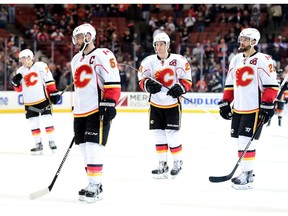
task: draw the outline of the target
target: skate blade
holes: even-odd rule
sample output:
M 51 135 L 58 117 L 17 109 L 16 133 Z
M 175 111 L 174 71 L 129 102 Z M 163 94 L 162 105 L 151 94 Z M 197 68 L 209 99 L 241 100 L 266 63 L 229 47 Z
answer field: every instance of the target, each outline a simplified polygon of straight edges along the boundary
M 95 197 L 85 197 L 85 199 L 86 203 L 90 203 L 88 204 L 94 203 L 103 199 L 103 196 L 104 195 L 100 194 Z
M 31 155 L 35 156 L 39 156 L 43 155 L 43 152 L 42 151 L 38 151 L 34 152 L 32 150 Z
M 79 201 L 84 202 L 86 201 L 86 196 L 84 195 L 80 195 L 79 197 Z
M 253 188 L 253 184 L 252 183 L 248 183 L 244 185 L 232 184 L 232 188 L 233 188 L 237 190 L 248 190 Z
M 171 175 L 172 179 L 176 179 L 176 178 L 179 174 L 179 173 L 176 175 Z
M 55 154 L 56 153 L 56 149 L 51 149 L 52 153 Z
M 156 179 L 168 179 L 168 174 L 166 173 L 162 174 L 152 174 L 153 178 Z

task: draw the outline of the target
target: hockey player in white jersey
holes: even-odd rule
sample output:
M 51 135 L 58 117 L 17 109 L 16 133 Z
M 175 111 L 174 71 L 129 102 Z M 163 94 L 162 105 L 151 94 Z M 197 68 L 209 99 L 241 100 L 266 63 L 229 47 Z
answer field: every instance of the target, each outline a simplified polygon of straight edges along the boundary
M 74 45 L 79 51 L 73 58 L 71 62 L 71 66 L 75 89 L 73 103 L 75 144 L 79 146 L 84 161 L 87 177 L 89 182 L 87 187 L 79 191 L 79 200 L 91 203 L 101 199 L 103 190 L 102 183 L 103 156 L 108 137 L 109 132 L 112 119 L 116 116 L 116 108 L 120 95 L 121 89 L 119 72 L 114 54 L 109 50 L 105 48 L 96 48 L 94 42 L 96 35 L 96 29 L 91 25 L 86 23 L 74 28 L 72 40 Z
M 276 78 L 276 72 L 275 72 L 271 56 L 258 52 L 255 48 L 260 39 L 260 34 L 258 30 L 254 28 L 247 28 L 242 30 L 238 38 L 240 45 L 238 50 L 242 53 L 237 54 L 230 62 L 222 99 L 219 103 L 220 114 L 224 119 L 231 120 L 231 137 L 235 138 L 238 146 L 238 158 L 242 155 L 244 150 L 254 133 L 261 120 L 267 123 L 274 113 L 274 101 L 277 95 L 279 87 Z M 253 173 L 256 151 L 255 141 L 253 141 L 249 147 L 240 164 L 241 170 L 241 174 L 238 176 L 231 179 L 233 188 L 242 190 L 254 188 L 253 187 L 254 174 Z M 254 140 L 258 140 L 260 136 L 262 127 L 261 127 Z M 232 101 L 233 102 L 232 109 L 231 107 Z
M 42 116 L 43 123 L 45 127 L 46 134 L 48 135 L 49 145 L 50 149 L 53 151 L 58 148 L 56 147 L 53 135 L 54 133 L 54 128 L 51 109 L 51 103 L 56 104 L 60 99 L 60 94 L 56 87 L 52 74 L 48 67 L 46 63 L 42 62 L 34 62 L 34 55 L 32 51 L 28 49 L 23 49 L 19 54 L 19 59 L 22 64 L 22 66 L 16 71 L 16 75 L 13 77 L 11 82 L 15 91 L 22 92 L 23 96 L 23 100 L 25 108 L 26 114 L 26 118 L 29 119 L 30 126 L 31 132 L 34 138 L 35 146 L 31 150 L 32 153 L 38 153 L 43 151 L 43 145 L 41 136 L 40 123 L 40 116 Z M 31 107 L 39 110 L 44 109 L 46 110 L 41 113 L 32 110 Z
M 187 92 L 192 87 L 190 63 L 181 55 L 169 53 L 170 38 L 164 31 L 156 35 L 153 40 L 153 46 L 156 53 L 145 58 L 141 63 L 138 76 L 140 88 L 144 91 L 151 93 L 149 98 L 150 106 L 149 114 L 150 118 L 150 124 L 149 129 L 153 130 L 159 162 L 159 167 L 151 172 L 153 177 L 159 179 L 164 178 L 168 178 L 168 174 L 169 168 L 167 163 L 168 157 L 168 152 L 170 149 L 174 162 L 173 167 L 170 173 L 172 177 L 176 177 L 181 170 L 183 162 L 182 157 L 182 145 L 179 139 L 179 132 L 181 124 L 181 115 L 182 111 L 181 104 L 181 95 Z

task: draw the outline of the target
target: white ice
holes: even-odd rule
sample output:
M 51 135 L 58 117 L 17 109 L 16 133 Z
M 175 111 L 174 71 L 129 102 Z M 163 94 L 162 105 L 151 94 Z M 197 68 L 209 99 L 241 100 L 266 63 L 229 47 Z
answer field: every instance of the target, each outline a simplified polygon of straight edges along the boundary
M 87 181 L 80 152 L 78 146 L 73 146 L 65 162 L 54 186 L 50 193 L 36 200 L 29 200 L 29 194 L 48 187 L 53 179 L 73 136 L 73 119 L 71 113 L 55 113 L 54 117 L 56 142 L 58 149 L 54 155 L 50 150 L 44 135 L 44 150 L 42 156 L 34 156 L 30 154 L 30 148 L 34 146 L 28 123 L 23 113 L 15 114 L 0 114 L 0 173 L 0 207 L 1 215 L 6 216 L 27 215 L 31 216 L 72 215 L 97 215 L 101 216 L 114 215 L 136 216 L 140 215 L 187 216 L 199 216 L 206 215 L 221 216 L 254 215 L 268 216 L 288 215 L 288 144 L 287 140 L 288 116 L 283 116 L 283 126 L 278 128 L 277 117 L 274 117 L 270 127 L 264 127 L 260 141 L 257 144 L 257 150 L 254 187 L 252 190 L 240 191 L 233 189 L 230 181 L 219 183 L 210 183 L 208 179 L 210 175 L 217 176 L 226 175 L 230 173 L 238 160 L 236 143 L 229 137 L 230 122 L 220 118 L 215 114 L 199 114 L 183 113 L 181 136 L 183 147 L 183 170 L 176 179 L 158 180 L 152 179 L 151 170 L 157 167 L 158 163 L 152 135 L 148 128 L 148 113 L 123 113 L 119 112 L 113 122 L 106 150 L 106 157 L 104 165 L 103 180 L 104 200 L 91 204 L 81 203 L 78 199 L 78 190 L 87 185 Z M 172 167 L 172 160 L 169 156 L 169 166 Z M 234 175 L 240 174 L 238 169 Z

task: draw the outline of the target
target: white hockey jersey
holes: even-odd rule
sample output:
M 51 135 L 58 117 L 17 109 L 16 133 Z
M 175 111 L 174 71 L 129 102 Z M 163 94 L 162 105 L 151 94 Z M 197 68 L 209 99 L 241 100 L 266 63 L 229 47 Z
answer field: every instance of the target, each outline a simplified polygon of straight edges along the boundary
M 224 89 L 223 100 L 226 100 L 230 102 L 234 101 L 233 108 L 235 112 L 240 113 L 248 113 L 258 111 L 260 102 L 273 102 L 277 94 L 278 90 L 278 84 L 276 78 L 276 73 L 273 66 L 273 62 L 271 56 L 258 52 L 255 53 L 255 54 L 246 59 L 242 53 L 237 54 L 231 61 L 229 67 Z
M 192 82 L 191 70 L 190 65 L 187 60 L 183 56 L 176 54 L 169 54 L 167 59 L 162 60 L 155 54 L 147 57 L 142 61 L 139 70 L 142 73 L 138 73 L 138 76 L 140 88 L 144 89 L 142 85 L 143 85 L 145 79 L 150 77 L 157 80 L 163 85 L 160 92 L 155 94 L 151 94 L 150 103 L 155 106 L 160 107 L 170 107 L 174 106 L 178 104 L 178 99 L 167 95 L 168 89 L 177 83 L 181 82 L 182 85 L 185 86 L 187 92 L 191 88 Z
M 80 117 L 87 116 L 98 111 L 99 105 L 99 101 L 103 98 L 109 98 L 113 99 L 117 102 L 119 100 L 121 89 L 119 72 L 115 56 L 111 51 L 105 48 L 99 48 L 95 49 L 88 54 L 83 56 L 82 52 L 77 53 L 73 58 L 71 62 L 72 75 L 73 75 L 75 91 L 73 101 L 74 110 L 73 108 L 74 117 Z
M 53 76 L 46 63 L 42 62 L 36 62 L 30 67 L 32 68 L 27 68 L 23 66 L 20 67 L 16 72 L 16 74 L 20 73 L 23 77 L 21 81 L 21 89 L 15 91 L 22 91 L 23 95 L 24 106 L 25 105 L 33 105 L 38 104 L 48 99 L 49 97 L 47 91 L 50 85 L 53 92 L 54 91 L 56 90 L 55 83 Z

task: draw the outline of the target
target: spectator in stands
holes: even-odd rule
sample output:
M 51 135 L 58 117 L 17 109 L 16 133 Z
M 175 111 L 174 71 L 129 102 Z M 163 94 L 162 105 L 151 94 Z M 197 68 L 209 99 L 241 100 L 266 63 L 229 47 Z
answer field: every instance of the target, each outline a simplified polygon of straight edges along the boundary
M 224 38 L 221 38 L 219 43 L 216 48 L 216 55 L 218 58 L 218 60 L 221 60 L 225 54 L 226 58 L 227 58 L 227 56 L 228 48 L 227 43 L 226 43 Z
M 254 27 L 258 29 L 260 22 L 260 4 L 255 4 L 252 6 L 251 17 L 251 23 L 252 27 Z
M 47 29 L 48 29 L 46 25 L 43 25 L 37 35 L 37 41 L 40 42 L 46 42 L 51 39 L 50 38 L 50 37 L 48 33 L 47 34 Z
M 51 40 L 55 42 L 64 42 L 64 38 L 65 38 L 62 32 L 59 28 L 54 29 L 56 30 L 51 34 Z
M 238 50 L 239 49 L 235 48 L 234 47 L 233 52 L 230 53 L 228 57 L 228 66 L 234 56 L 238 54 Z
M 228 22 L 228 18 L 226 17 L 226 13 L 222 12 L 224 13 L 221 13 L 219 17 L 217 22 L 220 23 L 227 23 Z
M 109 42 L 112 42 L 112 36 L 115 31 L 116 33 L 117 28 L 113 23 L 112 21 L 108 21 L 108 26 L 106 27 L 106 31 L 108 34 L 108 38 L 107 38 Z
M 0 6 L 0 28 L 6 29 L 7 21 L 8 13 L 5 7 L 4 6 Z
M 15 22 L 15 13 L 16 15 L 15 10 L 15 6 L 17 5 L 13 4 L 9 4 L 8 7 L 9 21 L 9 23 L 14 24 Z
M 196 21 L 195 17 L 192 17 L 191 13 L 188 13 L 188 16 L 184 18 L 185 27 L 187 28 L 188 33 L 191 33 L 193 30 L 194 26 L 196 22 Z
M 281 26 L 282 16 L 282 6 L 280 4 L 276 4 L 271 6 L 271 10 L 272 20 L 274 24 L 274 29 L 276 29 Z
M 193 48 L 192 51 L 192 61 L 196 61 L 196 62 L 200 63 L 202 52 L 203 54 L 203 51 L 200 43 L 199 42 L 195 45 L 197 46 Z
M 148 23 L 150 17 L 150 13 L 151 5 L 149 4 L 141 4 L 141 8 L 142 18 Z
M 180 17 L 182 17 L 183 9 L 184 9 L 184 5 L 182 4 L 172 4 L 173 14 L 173 18 L 175 21 Z
M 205 80 L 205 76 L 202 76 L 200 79 L 196 84 L 196 88 L 197 92 L 207 92 L 208 90 L 208 86 Z
M 168 28 L 171 32 L 171 33 L 175 32 L 176 28 L 175 24 L 174 23 L 173 17 L 171 16 L 169 16 L 166 24 L 165 25 L 167 30 Z
M 121 48 L 119 38 L 118 40 L 118 35 L 116 33 L 112 33 L 112 39 L 109 45 L 108 44 L 108 48 L 115 54 L 115 56 L 121 52 Z
M 208 84 L 209 88 L 209 92 L 222 92 L 222 85 L 219 78 L 215 75 L 217 74 L 212 74 L 212 77 Z
M 205 16 L 203 12 L 201 11 L 200 10 L 197 14 L 196 18 L 197 32 L 204 32 L 205 30 Z

